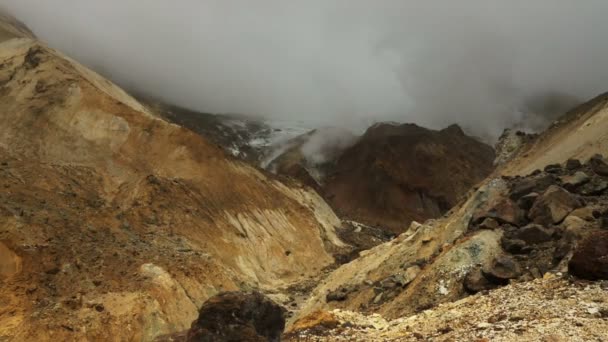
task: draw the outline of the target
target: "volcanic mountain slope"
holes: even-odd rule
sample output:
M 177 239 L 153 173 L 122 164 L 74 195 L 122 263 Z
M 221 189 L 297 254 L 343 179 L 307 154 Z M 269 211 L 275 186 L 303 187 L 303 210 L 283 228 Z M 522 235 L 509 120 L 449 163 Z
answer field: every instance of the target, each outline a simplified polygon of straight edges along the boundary
M 562 163 L 571 157 L 585 160 L 597 153 L 608 155 L 608 112 L 606 108 L 608 104 L 608 93 L 605 93 L 571 110 L 558 120 L 543 134 L 519 153 L 518 158 L 504 167 L 503 174 L 514 175 L 523 175 L 528 174 L 549 164 Z
M 280 126 L 275 122 L 225 115 L 218 115 L 195 112 L 153 100 L 145 99 L 149 107 L 160 116 L 194 131 L 208 138 L 235 156 L 282 176 L 288 176 L 316 190 L 344 218 L 396 233 L 402 233 L 412 221 L 422 221 L 440 216 L 456 204 L 461 197 L 473 186 L 485 178 L 493 169 L 494 154 L 492 148 L 464 134 L 458 126 L 454 125 L 438 132 L 411 124 L 401 125 L 389 123 L 376 124 L 359 137 L 345 129 L 326 127 L 308 131 L 302 126 Z
M 267 167 L 267 160 L 272 159 L 274 153 L 283 151 L 285 145 L 290 139 L 307 133 L 310 129 L 301 123 L 295 122 L 262 119 L 233 114 L 211 114 L 194 111 L 141 95 L 137 97 L 154 113 L 168 121 L 189 129 L 201 135 L 221 147 L 230 154 L 256 166 Z
M 362 253 L 360 257 L 336 270 L 314 290 L 312 296 L 296 318 L 292 329 L 308 325 L 322 315 L 323 310 L 342 310 L 381 314 L 381 319 L 394 320 L 389 329 L 400 336 L 385 340 L 408 340 L 431 338 L 449 340 L 472 337 L 508 340 L 516 336 L 523 340 L 537 340 L 555 331 L 562 339 L 586 326 L 584 335 L 606 337 L 605 325 L 598 325 L 596 331 L 586 319 L 601 320 L 607 309 L 598 307 L 598 303 L 608 303 L 606 291 L 596 291 L 593 301 L 578 289 L 575 281 L 568 273 L 593 280 L 607 278 L 608 238 L 604 230 L 608 227 L 608 162 L 597 153 L 608 154 L 605 142 L 608 137 L 608 130 L 596 129 L 592 126 L 605 127 L 608 121 L 608 104 L 602 96 L 570 112 L 551 128 L 524 147 L 517 156 L 494 173 L 463 203 L 438 220 L 430 220 L 421 225 L 416 223 L 405 233 L 394 240 Z M 517 319 L 521 324 L 500 323 L 500 327 L 492 329 L 496 323 L 511 316 L 512 312 L 502 312 L 507 317 L 490 321 L 490 315 L 501 315 L 496 309 L 488 314 L 470 315 L 466 321 L 443 322 L 431 329 L 423 328 L 428 317 L 461 317 L 466 310 L 459 303 L 448 308 L 437 305 L 456 301 L 473 293 L 484 293 L 510 283 L 507 292 L 532 291 L 529 302 L 517 303 L 498 299 L 502 294 L 491 294 L 492 300 L 480 295 L 468 300 L 466 306 L 482 308 L 492 301 L 508 303 L 509 311 L 544 299 L 549 307 L 567 308 L 570 304 L 561 301 L 561 293 L 566 293 L 578 303 L 585 304 L 572 309 L 564 319 L 557 320 L 548 309 L 538 313 L 528 307 Z M 544 286 L 554 286 L 539 280 L 520 286 L 512 285 L 544 277 L 558 277 L 556 291 L 545 295 Z M 381 327 L 354 336 L 361 339 L 379 340 Z M 581 287 L 597 288 L 599 284 L 593 282 Z M 562 325 L 561 335 L 554 324 Z M 320 337 L 313 340 L 333 340 Z M 528 333 L 530 327 L 537 330 Z
M 187 329 L 196 317 L 198 308 L 209 297 L 222 290 L 257 289 L 268 292 L 309 280 L 334 261 L 331 252 L 344 246 L 333 230 L 340 222 L 333 212 L 316 193 L 293 184 L 286 184 L 234 158 L 195 133 L 155 117 L 142 105 L 113 84 L 74 61 L 30 37 L 7 38 L 0 43 L 0 236 L 0 340 L 33 341 L 58 340 L 152 340 L 157 336 Z
M 343 216 L 369 225 L 386 227 L 396 233 L 402 233 L 412 221 L 423 221 L 441 216 L 458 202 L 461 197 L 474 185 L 483 180 L 493 169 L 494 152 L 492 148 L 464 134 L 458 126 L 454 125 L 440 131 L 434 131 L 411 124 L 398 125 L 386 124 L 378 124 L 368 129 L 358 142 L 340 155 L 332 174 L 326 180 L 325 195 L 332 207 Z
M 412 221 L 420 221 L 441 216 L 461 199 L 471 187 L 484 179 L 493 169 L 494 153 L 492 148 L 464 134 L 458 126 L 454 125 L 440 131 L 436 131 L 409 124 L 400 125 L 382 122 L 371 127 L 360 138 L 348 132 L 327 129 L 317 130 L 290 140 L 289 147 L 269 163 L 269 170 L 278 174 L 290 176 L 316 189 L 343 218 L 382 228 L 397 234 L 403 232 Z

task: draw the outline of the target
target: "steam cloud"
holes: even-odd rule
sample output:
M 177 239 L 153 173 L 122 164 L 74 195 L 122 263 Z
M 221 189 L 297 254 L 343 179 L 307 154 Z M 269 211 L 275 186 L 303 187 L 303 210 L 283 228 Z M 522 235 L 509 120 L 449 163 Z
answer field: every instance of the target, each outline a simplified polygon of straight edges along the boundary
M 183 0 L 179 1 L 133 0 L 78 1 L 0 0 L 0 4 L 30 27 L 42 39 L 126 87 L 179 105 L 206 112 L 235 113 L 302 120 L 338 126 L 360 127 L 379 121 L 413 122 L 437 129 L 456 122 L 478 136 L 496 137 L 504 127 L 518 124 L 525 119 L 533 129 L 542 125 L 546 114 L 554 115 L 578 101 L 608 90 L 608 19 L 608 1 L 602 0 L 510 0 L 417 1 L 413 0 L 256 0 Z

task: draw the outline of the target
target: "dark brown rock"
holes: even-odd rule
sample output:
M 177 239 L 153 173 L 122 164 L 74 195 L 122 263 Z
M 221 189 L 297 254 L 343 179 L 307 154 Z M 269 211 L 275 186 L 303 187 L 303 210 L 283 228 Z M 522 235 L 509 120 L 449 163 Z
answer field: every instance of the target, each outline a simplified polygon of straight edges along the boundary
M 463 285 L 466 291 L 473 294 L 482 291 L 491 289 L 496 287 L 496 285 L 487 280 L 480 269 L 474 269 L 469 271 L 465 277 L 463 283 Z
M 588 182 L 580 187 L 577 192 L 585 196 L 596 196 L 601 194 L 608 189 L 608 182 L 600 177 L 596 176 Z
M 501 244 L 503 249 L 507 252 L 511 253 L 512 254 L 525 254 L 530 252 L 531 248 L 527 245 L 525 241 L 517 239 L 512 239 L 505 236 L 501 239 Z
M 608 176 L 608 164 L 606 163 L 601 155 L 596 155 L 589 160 L 589 166 L 590 164 L 592 170 L 597 174 L 601 176 Z
M 574 170 L 581 168 L 582 166 L 581 162 L 577 159 L 568 159 L 566 163 L 566 169 L 571 171 Z
M 592 179 L 585 172 L 581 171 L 578 171 L 572 175 L 569 175 L 561 177 L 561 180 L 564 187 L 565 188 L 570 191 L 574 191 L 576 188 L 589 182 Z
M 285 310 L 260 293 L 226 292 L 211 298 L 200 309 L 198 319 L 193 322 L 186 340 L 190 342 L 217 341 L 235 341 L 254 342 L 279 341 L 285 326 Z
M 346 300 L 348 296 L 348 292 L 349 292 L 347 288 L 342 287 L 338 289 L 337 290 L 328 292 L 326 296 L 326 300 L 327 302 L 338 301 L 342 301 Z
M 563 170 L 562 169 L 560 164 L 549 164 L 551 165 L 547 165 L 544 169 L 545 172 L 550 173 L 559 173 Z
M 514 279 L 518 277 L 522 274 L 521 267 L 517 261 L 512 257 L 505 255 L 498 255 L 493 261 L 489 267 L 485 267 L 482 271 L 483 275 L 492 283 L 502 285 L 507 284 L 510 279 Z
M 523 223 L 524 213 L 513 201 L 508 198 L 503 198 L 501 197 L 490 203 L 476 210 L 476 211 L 473 215 L 472 221 L 476 224 L 480 224 L 488 218 L 493 219 L 502 224 L 506 223 L 517 226 L 521 225 Z
M 540 195 L 535 192 L 531 193 L 521 197 L 517 202 L 518 206 L 524 210 L 529 210 Z
M 537 224 L 530 224 L 521 228 L 514 233 L 512 237 L 514 239 L 523 241 L 527 244 L 536 244 L 546 242 L 551 240 L 556 230 L 550 228 L 546 228 Z
M 591 280 L 608 279 L 608 232 L 604 231 L 593 233 L 580 243 L 575 250 L 572 258 L 569 263 L 569 273 L 581 278 Z
M 573 194 L 558 186 L 552 185 L 535 201 L 527 216 L 534 222 L 546 226 L 559 223 L 572 211 L 582 206 L 582 204 Z
M 511 200 L 517 200 L 523 196 L 535 192 L 540 193 L 547 189 L 550 185 L 556 184 L 557 179 L 554 175 L 548 174 L 538 175 L 535 177 L 529 177 L 523 178 L 513 183 L 511 187 L 510 196 Z

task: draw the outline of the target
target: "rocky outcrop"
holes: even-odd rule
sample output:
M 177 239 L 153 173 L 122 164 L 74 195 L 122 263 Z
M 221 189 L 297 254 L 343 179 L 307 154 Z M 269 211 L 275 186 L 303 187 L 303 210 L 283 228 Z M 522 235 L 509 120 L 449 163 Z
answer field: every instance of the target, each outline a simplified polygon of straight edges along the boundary
M 285 326 L 284 309 L 259 293 L 228 292 L 219 294 L 209 299 L 200 309 L 198 318 L 194 321 L 187 335 L 187 342 L 212 341 L 272 342 L 279 342 Z
M 511 129 L 505 129 L 499 138 L 497 143 L 495 145 L 496 157 L 494 161 L 494 165 L 497 166 L 503 165 L 513 158 L 524 146 L 535 139 L 537 135 L 533 134 L 528 134 L 524 132 Z

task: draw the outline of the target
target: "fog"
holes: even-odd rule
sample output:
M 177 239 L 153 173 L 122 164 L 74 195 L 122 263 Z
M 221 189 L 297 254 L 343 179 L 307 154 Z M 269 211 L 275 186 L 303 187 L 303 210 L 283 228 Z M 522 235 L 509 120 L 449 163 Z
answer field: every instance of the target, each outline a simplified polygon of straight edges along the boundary
M 94 1 L 70 0 L 0 0 L 0 4 L 25 23 L 42 39 L 130 90 L 161 98 L 166 101 L 200 111 L 219 113 L 239 113 L 345 127 L 363 127 L 377 121 L 411 122 L 438 129 L 455 122 L 477 136 L 496 137 L 505 126 L 543 127 L 546 113 L 550 119 L 580 99 L 586 99 L 608 90 L 608 0 L 539 0 L 531 1 L 464 0 L 456 1 L 372 0 L 256 0 L 189 0 L 173 1 L 151 0 L 116 0 Z

